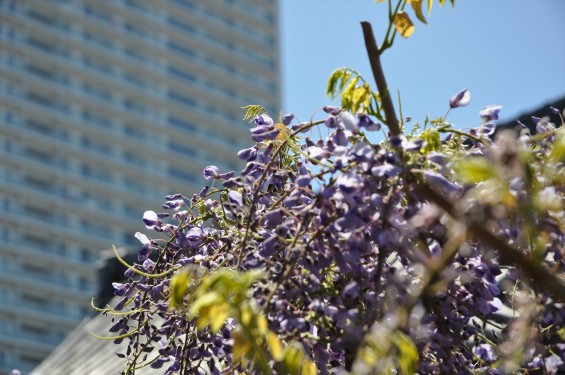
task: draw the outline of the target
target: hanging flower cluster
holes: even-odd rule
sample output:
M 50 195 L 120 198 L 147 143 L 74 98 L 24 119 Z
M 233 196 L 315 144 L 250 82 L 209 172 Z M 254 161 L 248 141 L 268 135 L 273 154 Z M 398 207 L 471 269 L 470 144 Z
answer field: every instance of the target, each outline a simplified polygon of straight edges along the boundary
M 365 133 L 380 126 L 366 115 L 357 116 L 337 108 L 326 108 L 329 117 L 317 122 L 292 124 L 292 116 L 286 116 L 283 130 L 265 112 L 256 117 L 251 133 L 258 143 L 238 154 L 248 165 L 238 174 L 207 166 L 202 175 L 213 184 L 190 198 L 177 194 L 166 197 L 162 213 L 147 211 L 142 217 L 147 229 L 157 232 L 153 239 L 139 232 L 139 262 L 126 271 L 127 282 L 113 285 L 120 301 L 105 312 L 115 313 L 115 342 L 128 341 L 128 371 L 141 366 L 163 367 L 166 374 L 254 370 L 263 373 L 328 373 L 337 369 L 362 374 L 394 368 L 403 373 L 471 373 L 490 370 L 505 373 L 521 369 L 556 371 L 564 366 L 563 326 L 565 319 L 563 287 L 565 228 L 563 204 L 565 173 L 565 133 L 546 122 L 544 134 L 502 133 L 492 141 L 480 127 L 465 134 L 444 122 L 431 123 L 418 135 L 389 137 L 379 144 L 369 141 Z M 315 127 L 326 127 L 327 136 L 316 140 L 297 136 Z

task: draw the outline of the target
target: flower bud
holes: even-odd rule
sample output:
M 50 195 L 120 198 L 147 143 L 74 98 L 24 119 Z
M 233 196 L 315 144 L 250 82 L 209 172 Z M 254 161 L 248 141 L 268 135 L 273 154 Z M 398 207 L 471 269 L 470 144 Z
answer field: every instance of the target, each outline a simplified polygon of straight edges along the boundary
M 469 104 L 471 97 L 469 90 L 465 88 L 459 92 L 454 96 L 450 99 L 450 108 L 455 108 L 467 106 Z

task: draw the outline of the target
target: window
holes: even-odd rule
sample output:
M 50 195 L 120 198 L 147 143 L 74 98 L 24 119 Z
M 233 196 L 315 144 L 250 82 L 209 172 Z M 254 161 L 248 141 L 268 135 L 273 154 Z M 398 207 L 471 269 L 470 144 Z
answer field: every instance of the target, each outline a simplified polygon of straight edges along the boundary
M 178 102 L 180 102 L 186 105 L 193 106 L 197 104 L 195 100 L 191 98 L 178 94 L 179 93 L 169 91 L 168 93 L 168 97 Z
M 31 92 L 27 92 L 27 99 L 37 104 L 44 106 L 50 107 L 54 107 L 55 103 L 54 99 L 42 96 L 36 93 Z
M 174 167 L 169 167 L 169 175 L 186 181 L 192 182 L 196 182 L 198 181 L 197 177 L 193 174 L 184 170 L 179 169 Z
M 49 299 L 46 297 L 24 293 L 21 296 L 22 301 L 29 306 L 32 306 L 36 308 L 43 309 L 47 308 L 50 304 Z
M 179 45 L 173 42 L 168 42 L 167 45 L 170 49 L 174 50 L 183 54 L 191 57 L 195 57 L 196 55 L 197 54 L 193 51 L 185 47 Z
M 53 133 L 53 126 L 46 124 L 33 120 L 32 121 L 31 119 L 27 121 L 27 128 L 43 134 L 50 135 Z
M 53 180 L 49 180 L 43 179 L 38 176 L 32 176 L 28 175 L 24 177 L 25 186 L 26 185 L 31 188 L 45 192 L 52 192 L 54 189 Z
M 171 74 L 184 79 L 190 82 L 194 82 L 196 81 L 196 77 L 192 74 L 182 70 L 176 68 L 171 66 L 168 67 L 168 72 Z
M 132 137 L 142 140 L 146 139 L 147 137 L 146 133 L 142 130 L 138 129 L 133 126 L 125 126 L 124 129 L 124 133 L 129 136 Z
M 196 150 L 188 146 L 173 141 L 169 141 L 168 146 L 170 150 L 189 156 L 196 156 L 197 154 Z
M 25 155 L 29 157 L 30 158 L 42 163 L 49 164 L 54 164 L 55 160 L 53 153 L 28 147 L 25 152 Z
M 186 31 L 193 33 L 196 31 L 195 28 L 190 25 L 178 20 L 169 17 L 168 20 L 171 25 L 181 28 Z
M 35 47 L 49 53 L 53 53 L 55 50 L 55 46 L 51 43 L 32 37 L 28 37 L 28 43 L 34 47 Z
M 104 127 L 111 127 L 112 123 L 111 119 L 109 117 L 99 114 L 95 114 L 92 112 L 88 110 L 83 110 L 82 115 L 83 119 L 89 122 L 91 122 L 100 125 Z
M 27 71 L 33 74 L 43 78 L 46 79 L 51 80 L 53 79 L 55 74 L 44 67 L 36 66 L 38 65 L 28 64 Z
M 173 126 L 187 130 L 193 131 L 197 131 L 197 129 L 198 129 L 196 125 L 188 121 L 184 120 L 171 116 L 169 116 L 168 119 L 169 124 L 173 125 Z

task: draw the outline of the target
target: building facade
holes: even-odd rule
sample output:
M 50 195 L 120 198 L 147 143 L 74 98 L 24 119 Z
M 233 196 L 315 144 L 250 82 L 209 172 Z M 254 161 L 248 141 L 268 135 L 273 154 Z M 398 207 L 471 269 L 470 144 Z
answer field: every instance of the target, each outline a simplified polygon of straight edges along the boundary
M 96 267 L 99 252 L 112 246 L 139 247 L 133 234 L 144 229 L 141 217 L 146 209 L 158 210 L 165 194 L 182 193 L 190 195 L 203 185 L 202 168 L 213 163 L 224 172 L 242 167 L 236 156 L 237 151 L 250 146 L 249 125 L 242 120 L 244 104 L 261 104 L 276 116 L 280 107 L 278 5 L 275 0 L 0 0 L 0 375 L 16 367 L 27 373 L 41 361 L 90 310 L 90 300 L 98 286 Z

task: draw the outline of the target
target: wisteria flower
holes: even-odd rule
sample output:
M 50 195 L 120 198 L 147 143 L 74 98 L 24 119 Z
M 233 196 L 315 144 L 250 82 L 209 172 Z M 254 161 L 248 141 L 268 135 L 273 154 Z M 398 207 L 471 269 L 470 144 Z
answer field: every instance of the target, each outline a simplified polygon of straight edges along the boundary
M 499 116 L 499 113 L 502 108 L 502 106 L 498 105 L 490 105 L 482 108 L 480 112 L 480 117 L 482 118 L 483 122 L 488 122 L 494 120 L 498 120 Z
M 473 352 L 476 356 L 482 360 L 487 362 L 491 362 L 495 360 L 496 356 L 493 348 L 492 345 L 488 344 L 481 344 L 473 348 Z
M 203 173 L 203 177 L 207 180 L 217 179 L 219 174 L 219 168 L 216 166 L 208 166 L 204 168 Z

